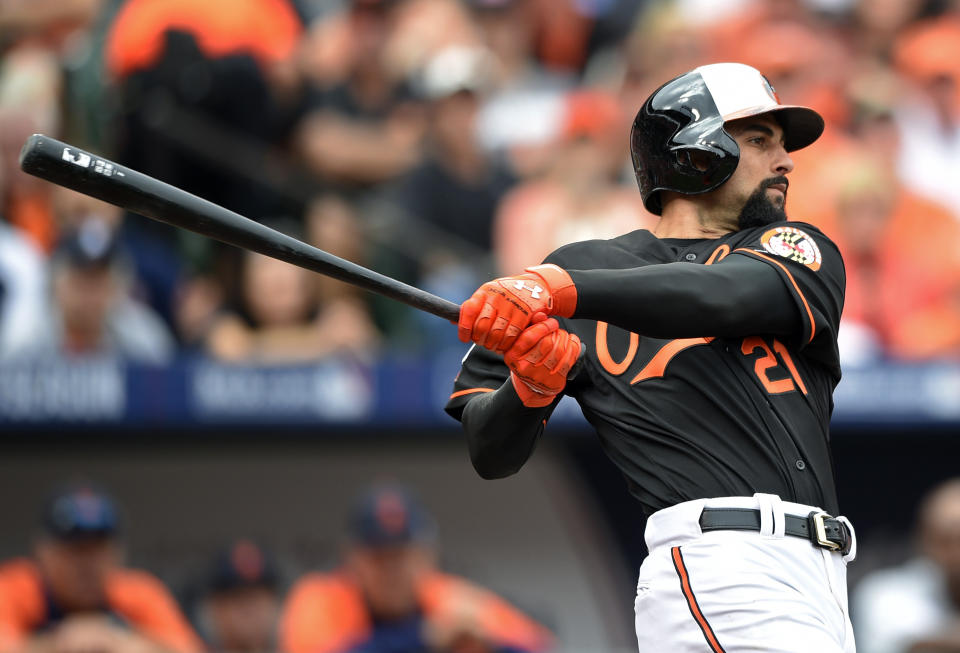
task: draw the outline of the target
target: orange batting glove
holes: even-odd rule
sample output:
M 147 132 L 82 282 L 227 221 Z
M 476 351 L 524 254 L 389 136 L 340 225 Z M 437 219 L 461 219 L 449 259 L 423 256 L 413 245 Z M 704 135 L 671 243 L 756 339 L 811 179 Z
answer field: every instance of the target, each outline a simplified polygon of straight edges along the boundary
M 555 265 L 547 264 L 526 268 L 526 274 L 496 279 L 483 285 L 461 306 L 458 325 L 458 336 L 462 342 L 471 342 L 501 354 L 511 348 L 523 329 L 533 322 L 534 315 L 571 317 L 576 307 L 577 293 L 572 280 L 567 272 Z
M 550 318 L 540 321 L 524 330 L 513 345 L 504 355 L 504 360 L 511 371 L 511 381 L 523 404 L 528 407 L 547 407 L 565 386 L 569 374 L 581 352 L 581 343 L 579 337 L 560 328 L 557 320 Z

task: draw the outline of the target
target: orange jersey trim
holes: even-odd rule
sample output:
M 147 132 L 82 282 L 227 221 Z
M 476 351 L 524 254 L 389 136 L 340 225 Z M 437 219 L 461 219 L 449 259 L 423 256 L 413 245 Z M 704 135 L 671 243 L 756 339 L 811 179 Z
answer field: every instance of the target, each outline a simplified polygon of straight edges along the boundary
M 671 551 L 673 563 L 681 582 L 681 587 L 691 613 L 702 632 L 711 650 L 715 653 L 725 653 L 710 625 L 702 613 L 691 587 L 689 576 L 680 551 L 680 547 L 673 547 Z
M 809 319 L 811 327 L 811 333 L 807 343 L 812 342 L 814 337 L 816 328 L 814 318 L 809 305 L 799 286 L 790 271 L 780 262 L 766 255 L 756 251 L 744 248 L 739 248 L 734 252 L 743 252 L 761 258 L 774 264 L 784 271 L 793 286 L 803 305 Z
M 494 389 L 486 388 L 479 387 L 477 388 L 472 388 L 459 391 L 455 392 L 451 394 L 449 399 L 453 399 L 462 396 L 478 393 L 494 392 Z
M 688 348 L 699 345 L 707 344 L 712 341 L 715 337 L 698 337 L 672 340 L 663 346 L 630 382 L 631 385 L 652 378 L 664 376 L 666 368 L 672 358 L 680 352 Z
M 730 253 L 731 249 L 728 244 L 723 244 L 713 252 L 704 264 L 705 265 L 710 265 L 716 262 L 720 262 Z

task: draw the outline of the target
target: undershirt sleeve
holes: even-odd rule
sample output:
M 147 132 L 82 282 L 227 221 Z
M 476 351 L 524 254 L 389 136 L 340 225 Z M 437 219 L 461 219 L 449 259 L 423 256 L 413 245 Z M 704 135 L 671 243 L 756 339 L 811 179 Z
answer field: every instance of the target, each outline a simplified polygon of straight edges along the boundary
M 695 337 L 734 337 L 765 333 L 786 335 L 798 330 L 802 324 L 793 298 L 775 270 L 764 262 L 745 256 L 729 257 L 718 265 L 695 265 L 677 262 L 626 269 L 600 270 L 567 270 L 577 288 L 577 306 L 573 318 L 603 321 L 644 336 L 664 339 Z

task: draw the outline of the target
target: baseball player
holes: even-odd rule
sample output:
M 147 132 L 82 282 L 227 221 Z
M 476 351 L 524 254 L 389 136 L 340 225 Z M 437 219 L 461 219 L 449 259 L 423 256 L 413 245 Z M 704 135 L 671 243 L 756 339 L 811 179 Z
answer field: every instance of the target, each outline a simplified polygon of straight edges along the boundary
M 789 153 L 813 143 L 823 131 L 823 119 L 810 108 L 782 105 L 765 76 L 747 65 L 723 63 L 699 67 L 664 84 L 639 109 L 629 139 L 642 201 L 660 220 L 653 232 L 638 230 L 610 240 L 577 242 L 554 251 L 543 264 L 485 284 L 460 308 L 460 340 L 476 343 L 465 357 L 446 411 L 463 422 L 473 463 L 481 477 L 496 478 L 515 473 L 530 456 L 562 394 L 574 396 L 648 517 L 645 534 L 649 554 L 641 566 L 635 607 L 637 637 L 642 651 L 855 651 L 847 607 L 846 565 L 855 555 L 855 536 L 849 521 L 839 516 L 828 434 L 833 389 L 841 376 L 836 342 L 845 286 L 843 262 L 835 245 L 814 226 L 786 220 L 785 205 L 793 163 Z M 577 374 L 567 378 L 580 356 Z

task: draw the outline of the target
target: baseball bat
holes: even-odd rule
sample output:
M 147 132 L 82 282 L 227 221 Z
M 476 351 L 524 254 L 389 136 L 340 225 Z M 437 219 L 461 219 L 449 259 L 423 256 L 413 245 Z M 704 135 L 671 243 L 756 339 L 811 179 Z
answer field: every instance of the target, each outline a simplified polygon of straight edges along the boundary
M 41 134 L 34 134 L 27 139 L 20 153 L 20 168 L 27 173 L 144 216 L 314 271 L 396 300 L 453 322 L 458 321 L 459 305 L 316 248 L 176 187 L 68 144 Z

